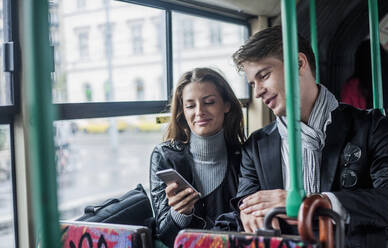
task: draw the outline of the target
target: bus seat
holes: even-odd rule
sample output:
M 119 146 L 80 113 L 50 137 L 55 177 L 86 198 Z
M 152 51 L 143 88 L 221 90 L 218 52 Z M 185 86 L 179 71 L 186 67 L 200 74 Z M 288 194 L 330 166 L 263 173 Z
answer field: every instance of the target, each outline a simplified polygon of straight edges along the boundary
M 153 246 L 151 233 L 150 229 L 144 226 L 125 225 L 115 224 L 99 223 L 75 221 L 60 221 L 60 224 L 62 232 L 61 236 L 63 248 L 86 247 L 123 248 L 131 247 L 134 248 L 152 248 Z
M 279 247 L 312 248 L 319 247 L 320 244 L 302 241 L 299 236 L 276 236 L 272 237 L 268 236 L 260 236 L 246 233 L 213 231 L 195 230 L 182 230 L 177 236 L 175 240 L 174 248 L 204 248 L 209 247 L 216 248 L 239 247 L 248 247 L 257 248 L 261 247 L 266 248 Z

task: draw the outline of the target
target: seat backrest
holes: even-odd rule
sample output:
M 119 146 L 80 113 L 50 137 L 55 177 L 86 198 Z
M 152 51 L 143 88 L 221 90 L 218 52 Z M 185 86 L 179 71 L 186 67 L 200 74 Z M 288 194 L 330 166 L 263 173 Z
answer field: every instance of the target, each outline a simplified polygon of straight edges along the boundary
M 60 222 L 62 233 L 63 248 L 98 248 L 102 247 L 107 248 L 125 248 L 129 247 L 138 248 L 147 248 L 152 247 L 152 242 L 151 231 L 148 227 L 141 226 L 126 225 L 114 224 L 73 221 L 62 221 Z
M 174 248 L 179 248 L 200 247 L 205 248 L 210 247 L 215 248 L 238 247 L 244 248 L 253 247 L 275 248 L 282 247 L 309 248 L 315 248 L 320 246 L 316 243 L 309 243 L 301 241 L 299 237 L 295 236 L 287 236 L 276 237 L 260 236 L 246 233 L 230 232 L 225 232 L 202 230 L 182 230 L 177 236 L 175 240 Z

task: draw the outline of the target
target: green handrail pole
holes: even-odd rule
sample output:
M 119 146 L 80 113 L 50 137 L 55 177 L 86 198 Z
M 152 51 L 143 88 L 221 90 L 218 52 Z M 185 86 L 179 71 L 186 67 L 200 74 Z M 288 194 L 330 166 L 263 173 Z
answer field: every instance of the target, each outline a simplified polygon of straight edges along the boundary
M 25 80 L 26 86 L 26 90 L 25 94 L 27 103 L 28 123 L 28 153 L 30 164 L 32 196 L 36 242 L 43 248 L 61 247 L 58 219 L 57 198 L 56 168 L 54 157 L 53 131 L 54 109 L 52 102 L 50 73 L 50 69 L 52 61 L 49 43 L 48 0 L 26 0 L 23 2 L 24 24 L 24 33 L 25 61 L 24 65 L 26 72 Z
M 296 4 L 295 0 L 282 0 L 281 4 L 282 26 L 283 47 L 284 63 L 286 98 L 286 109 L 289 152 L 290 180 L 290 189 L 289 189 L 286 201 L 286 211 L 288 216 L 293 217 L 297 217 L 298 211 L 301 203 L 305 195 L 302 178 L 301 138 L 300 123 L 300 109 L 298 67 L 298 57 L 296 15 Z
M 385 115 L 385 112 L 383 106 L 382 83 L 381 65 L 380 48 L 378 21 L 378 0 L 368 0 L 369 14 L 370 39 L 371 55 L 372 76 L 373 94 L 373 108 L 378 109 Z
M 315 74 L 316 82 L 318 83 L 320 82 L 319 71 L 319 60 L 317 36 L 316 16 L 316 9 L 315 0 L 311 0 L 309 1 L 310 15 L 310 28 L 311 46 L 315 56 L 316 71 Z

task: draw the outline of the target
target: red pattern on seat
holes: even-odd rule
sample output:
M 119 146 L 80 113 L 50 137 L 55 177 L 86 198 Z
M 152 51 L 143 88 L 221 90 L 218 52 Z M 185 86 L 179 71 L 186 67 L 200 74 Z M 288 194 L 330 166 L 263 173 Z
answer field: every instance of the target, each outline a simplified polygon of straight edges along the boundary
M 130 247 L 134 248 L 138 247 L 135 233 L 134 232 L 124 228 L 118 228 L 112 229 L 105 226 L 97 227 L 99 226 L 74 225 L 70 225 L 62 224 L 62 236 L 63 248 L 97 248 L 101 247 L 108 248 L 126 248 Z
M 177 236 L 175 240 L 174 248 L 235 248 L 288 248 L 286 247 L 295 248 L 311 248 L 318 247 L 318 245 L 304 242 L 297 239 L 278 237 L 267 237 L 244 234 L 240 234 L 223 232 L 204 232 L 202 233 L 198 231 L 181 231 Z

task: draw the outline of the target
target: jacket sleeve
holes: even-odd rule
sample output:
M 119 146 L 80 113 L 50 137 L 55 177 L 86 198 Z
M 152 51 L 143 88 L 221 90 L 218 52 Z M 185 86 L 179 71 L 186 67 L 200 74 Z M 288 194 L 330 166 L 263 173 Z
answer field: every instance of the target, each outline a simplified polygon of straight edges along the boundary
M 364 227 L 375 227 L 380 228 L 388 226 L 388 216 L 386 213 L 386 206 L 388 206 L 388 119 L 381 115 L 378 110 L 372 111 L 372 120 L 369 131 L 368 138 L 368 145 L 369 169 L 373 187 L 369 189 L 358 189 L 353 191 L 347 190 L 342 190 L 338 192 L 333 192 L 350 215 L 350 222 L 351 228 Z
M 159 146 L 154 149 L 151 155 L 150 168 L 150 176 L 151 200 L 153 207 L 156 221 L 157 233 L 160 239 L 166 244 L 170 246 L 173 244 L 175 237 L 180 230 L 181 229 L 174 221 L 171 214 L 170 207 L 168 204 L 168 200 L 165 193 L 166 184 L 156 175 L 156 172 L 164 169 L 171 168 L 163 155 L 162 148 Z
M 255 166 L 254 160 L 253 156 L 258 153 L 255 148 L 255 143 L 252 135 L 247 141 L 241 150 L 242 154 L 238 190 L 235 198 L 232 199 L 231 202 L 234 209 L 239 212 L 238 206 L 238 202 L 243 198 L 260 190 L 260 184 Z

